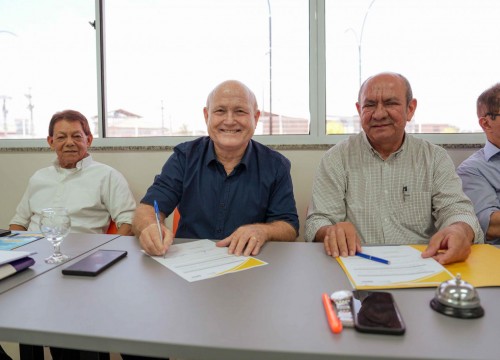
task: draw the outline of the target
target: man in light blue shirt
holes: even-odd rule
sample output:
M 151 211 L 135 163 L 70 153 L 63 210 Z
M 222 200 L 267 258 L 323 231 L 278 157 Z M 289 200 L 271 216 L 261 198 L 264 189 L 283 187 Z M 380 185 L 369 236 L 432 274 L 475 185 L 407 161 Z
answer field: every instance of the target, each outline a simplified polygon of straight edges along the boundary
M 484 147 L 472 155 L 461 164 L 456 171 L 461 178 L 463 189 L 472 201 L 474 205 L 475 211 L 485 235 L 487 242 L 494 244 L 500 244 L 500 83 L 498 83 L 483 92 L 477 99 L 477 115 L 479 119 L 479 123 L 483 130 L 487 139 Z

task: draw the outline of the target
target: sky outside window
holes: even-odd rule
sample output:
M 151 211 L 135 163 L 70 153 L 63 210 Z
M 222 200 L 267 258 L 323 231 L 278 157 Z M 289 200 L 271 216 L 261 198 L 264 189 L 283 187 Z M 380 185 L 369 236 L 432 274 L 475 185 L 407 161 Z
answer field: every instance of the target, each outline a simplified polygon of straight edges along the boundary
M 128 123 L 127 133 L 108 131 L 108 136 L 166 135 L 198 135 L 206 132 L 202 110 L 209 91 L 220 82 L 229 79 L 239 79 L 255 91 L 261 110 L 266 114 L 272 108 L 272 113 L 287 121 L 298 120 L 303 125 L 294 134 L 308 134 L 309 121 L 316 121 L 322 130 L 324 119 L 310 119 L 309 101 L 310 87 L 315 87 L 317 79 L 309 79 L 309 4 L 306 0 L 106 0 L 107 109 L 109 126 Z M 355 104 L 360 80 L 381 71 L 395 71 L 406 75 L 412 84 L 418 107 L 409 129 L 416 133 L 432 124 L 437 125 L 433 131 L 481 132 L 475 112 L 475 100 L 482 91 L 500 80 L 500 50 L 498 46 L 500 2 L 496 0 L 325 0 L 326 44 L 326 103 L 327 125 L 336 133 L 355 132 L 359 130 Z M 50 117 L 57 111 L 69 108 L 79 110 L 94 122 L 98 113 L 96 50 L 96 32 L 89 23 L 95 19 L 94 1 L 82 0 L 0 0 L 0 138 L 45 138 Z M 272 21 L 272 48 L 269 43 L 269 13 Z M 262 120 L 256 133 L 265 134 Z
M 412 85 L 414 96 L 419 101 L 413 122 L 415 133 L 422 124 L 447 124 L 458 127 L 461 132 L 481 132 L 475 111 L 475 102 L 481 92 L 500 80 L 500 68 L 498 64 L 500 49 L 497 45 L 500 32 L 498 17 L 500 13 L 500 2 L 495 0 L 383 0 L 326 0 L 326 18 L 327 114 L 332 118 L 349 117 L 357 114 L 355 107 L 359 86 L 359 60 L 362 66 L 361 80 L 382 71 L 394 71 L 405 75 Z M 358 55 L 358 44 L 361 44 L 361 61 Z
M 89 118 L 97 114 L 97 83 L 95 31 L 88 22 L 95 18 L 94 2 L 86 0 L 18 0 L 14 1 L 0 0 L 0 137 L 19 138 L 46 138 L 48 125 L 51 117 L 55 112 L 70 108 L 81 111 Z M 8 135 L 4 136 L 6 127 Z M 33 128 L 30 127 L 33 118 Z
M 108 111 L 124 109 L 133 114 L 141 116 L 140 121 L 155 134 L 154 129 L 163 128 L 164 135 L 198 135 L 207 133 L 202 110 L 208 94 L 218 83 L 228 79 L 236 79 L 245 83 L 254 91 L 261 110 L 269 113 L 271 100 L 273 114 L 304 118 L 306 126 L 303 133 L 308 133 L 309 109 L 309 42 L 308 35 L 309 17 L 308 2 L 304 0 L 238 0 L 186 0 L 178 1 L 108 0 L 106 10 L 107 75 Z M 271 52 L 269 40 L 269 13 L 272 25 Z M 270 74 L 270 54 L 272 58 L 272 71 Z

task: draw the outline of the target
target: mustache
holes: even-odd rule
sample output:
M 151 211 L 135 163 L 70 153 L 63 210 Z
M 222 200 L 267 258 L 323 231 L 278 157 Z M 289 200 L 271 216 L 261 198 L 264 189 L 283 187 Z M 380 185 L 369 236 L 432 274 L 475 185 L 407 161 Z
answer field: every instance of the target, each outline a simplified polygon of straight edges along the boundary
M 377 126 L 381 126 L 394 125 L 395 122 L 392 119 L 388 118 L 383 118 L 385 119 L 377 120 L 370 120 L 368 125 L 376 127 Z

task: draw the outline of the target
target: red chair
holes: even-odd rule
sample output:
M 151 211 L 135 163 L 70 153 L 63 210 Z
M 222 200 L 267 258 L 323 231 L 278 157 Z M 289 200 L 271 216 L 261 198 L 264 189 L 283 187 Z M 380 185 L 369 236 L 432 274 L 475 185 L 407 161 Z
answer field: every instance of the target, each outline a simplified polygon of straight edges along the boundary
M 172 228 L 173 236 L 175 237 L 178 227 L 178 226 L 180 219 L 180 214 L 177 207 L 174 210 L 173 215 Z
M 173 217 L 172 230 L 174 236 L 175 238 L 175 236 L 180 218 L 180 214 L 177 208 L 174 209 Z M 110 224 L 107 230 L 106 234 L 117 234 L 118 229 L 114 221 L 111 220 Z
M 117 234 L 118 229 L 114 221 L 112 219 L 111 221 L 108 228 L 106 232 L 106 234 Z

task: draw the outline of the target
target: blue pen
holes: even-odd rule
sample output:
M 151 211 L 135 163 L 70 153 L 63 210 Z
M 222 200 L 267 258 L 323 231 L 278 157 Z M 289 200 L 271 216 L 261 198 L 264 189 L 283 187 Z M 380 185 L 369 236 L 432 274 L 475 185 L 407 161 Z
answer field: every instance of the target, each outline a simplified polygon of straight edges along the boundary
M 373 256 L 364 253 L 358 252 L 357 251 L 355 255 L 363 258 L 381 263 L 386 264 L 390 264 L 390 260 L 389 262 L 388 260 Z
M 161 227 L 160 222 L 160 213 L 157 202 L 158 201 L 154 200 L 154 207 L 156 219 L 158 229 L 159 233 L 160 239 L 162 242 L 163 245 L 163 240 Z

